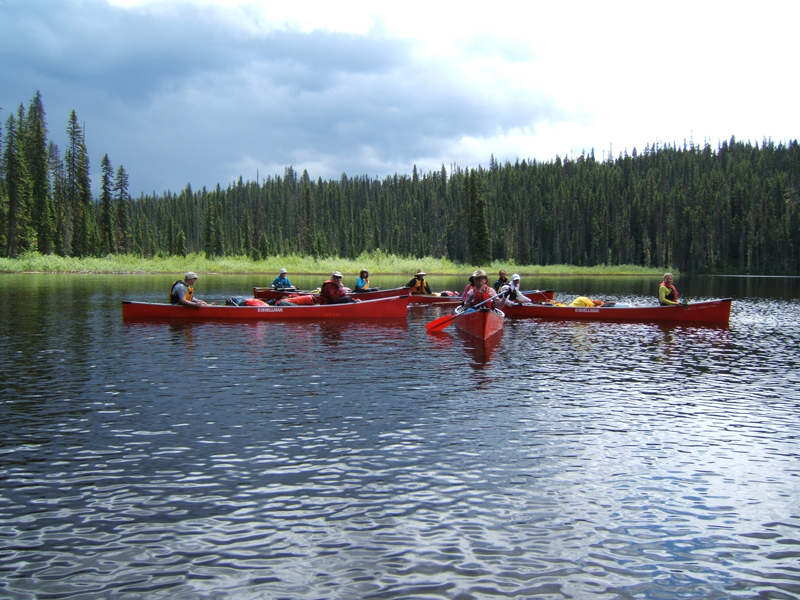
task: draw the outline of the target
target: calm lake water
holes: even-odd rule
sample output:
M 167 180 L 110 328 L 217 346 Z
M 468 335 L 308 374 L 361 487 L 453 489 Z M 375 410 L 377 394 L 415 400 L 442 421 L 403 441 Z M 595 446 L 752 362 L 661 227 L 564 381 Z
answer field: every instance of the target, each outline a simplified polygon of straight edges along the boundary
M 425 323 L 446 313 L 440 308 L 410 308 L 407 320 L 369 323 L 123 323 L 121 300 L 163 301 L 175 276 L 0 275 L 0 598 L 107 598 L 466 599 L 477 598 L 800 598 L 800 278 L 679 277 L 676 286 L 689 300 L 734 297 L 729 327 L 564 322 L 508 321 L 504 332 L 485 345 L 450 328 L 438 336 L 426 334 Z M 654 304 L 655 278 L 526 278 L 523 288 L 554 288 L 562 301 L 580 295 Z M 272 277 L 200 275 L 196 295 L 209 301 L 249 293 Z M 462 290 L 464 278 L 433 278 L 433 288 Z M 372 283 L 392 288 L 410 277 L 382 277 Z M 318 285 L 324 278 L 292 277 L 296 285 Z

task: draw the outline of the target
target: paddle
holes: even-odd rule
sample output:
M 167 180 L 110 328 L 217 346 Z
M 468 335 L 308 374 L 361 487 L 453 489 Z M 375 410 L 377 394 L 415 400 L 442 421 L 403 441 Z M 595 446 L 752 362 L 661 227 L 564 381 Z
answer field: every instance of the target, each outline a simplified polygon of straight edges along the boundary
M 436 332 L 442 330 L 448 326 L 459 316 L 467 313 L 456 313 L 456 314 L 440 317 L 430 322 L 426 326 L 426 330 L 429 332 Z M 509 292 L 503 292 L 503 293 L 479 303 L 472 308 L 476 309 L 492 301 L 496 298 L 506 296 Z

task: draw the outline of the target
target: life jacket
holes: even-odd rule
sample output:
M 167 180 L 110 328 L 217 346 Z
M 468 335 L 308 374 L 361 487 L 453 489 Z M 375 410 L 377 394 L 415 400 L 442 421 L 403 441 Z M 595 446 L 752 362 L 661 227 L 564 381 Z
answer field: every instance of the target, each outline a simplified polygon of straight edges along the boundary
M 265 306 L 269 305 L 267 303 L 260 299 L 254 298 L 247 298 L 245 301 L 245 305 L 248 306 Z
M 321 288 L 319 299 L 319 304 L 324 304 L 335 303 L 340 298 L 346 295 L 343 289 L 340 289 L 338 285 L 331 279 L 327 279 L 323 284 Z M 324 293 L 328 284 L 331 284 L 334 288 L 336 297 L 332 299 L 328 298 Z
M 426 283 L 424 279 L 415 279 L 415 283 L 410 289 L 412 293 L 425 293 Z
M 473 287 L 474 298 L 473 302 L 473 306 L 485 301 L 489 300 L 492 296 L 490 290 L 494 289 L 487 285 L 484 292 L 479 292 L 477 287 Z
M 667 285 L 662 281 L 660 285 L 669 289 L 671 291 L 664 298 L 673 302 L 677 302 L 678 298 L 678 292 L 674 285 Z
M 299 305 L 312 305 L 316 304 L 316 301 L 314 295 L 308 294 L 292 294 L 282 299 L 292 304 Z
M 170 304 L 179 304 L 179 299 L 175 291 L 175 285 L 180 284 L 186 285 L 183 280 L 176 280 L 172 285 L 170 291 Z M 186 301 L 191 301 L 193 297 L 193 286 L 187 286 L 187 291 L 185 297 Z
M 369 279 L 368 277 L 363 281 L 365 282 L 363 286 L 359 287 L 357 284 L 355 290 L 357 292 L 365 290 L 369 288 L 370 287 L 369 283 Z

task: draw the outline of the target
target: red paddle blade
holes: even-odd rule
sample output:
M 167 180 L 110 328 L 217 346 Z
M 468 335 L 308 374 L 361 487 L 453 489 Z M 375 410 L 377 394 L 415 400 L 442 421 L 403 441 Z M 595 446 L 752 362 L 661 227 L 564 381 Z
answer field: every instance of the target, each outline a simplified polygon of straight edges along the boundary
M 429 332 L 433 332 L 440 331 L 447 327 L 453 322 L 457 315 L 445 315 L 447 316 L 440 317 L 430 322 L 426 326 L 426 330 Z

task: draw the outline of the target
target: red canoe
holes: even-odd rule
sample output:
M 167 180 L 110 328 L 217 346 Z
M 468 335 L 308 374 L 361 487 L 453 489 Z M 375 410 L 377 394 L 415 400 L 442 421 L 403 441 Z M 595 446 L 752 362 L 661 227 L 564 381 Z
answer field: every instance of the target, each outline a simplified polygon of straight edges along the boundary
M 229 320 L 256 320 L 263 321 L 282 320 L 373 319 L 377 318 L 394 319 L 407 317 L 408 295 L 390 298 L 343 304 L 296 306 L 292 307 L 282 306 L 203 306 L 199 308 L 193 308 L 177 305 L 158 303 L 148 303 L 127 301 L 123 302 L 123 318 L 144 320 L 155 319 Z
M 503 309 L 507 317 L 520 318 L 536 318 L 562 320 L 581 320 L 623 322 L 658 322 L 727 324 L 729 320 L 732 300 L 728 298 L 717 300 L 692 303 L 687 305 L 649 306 L 579 307 L 541 305 L 506 305 Z
M 407 295 L 410 293 L 408 288 L 403 287 L 384 290 L 377 290 L 362 292 L 351 292 L 350 295 L 354 298 L 361 300 L 371 300 L 385 298 L 396 297 L 400 295 Z M 440 296 L 432 294 L 413 294 L 408 302 L 411 304 L 448 304 L 457 305 L 461 303 L 461 296 Z M 281 299 L 293 294 L 299 293 L 304 294 L 313 294 L 309 291 L 291 290 L 276 290 L 271 288 L 253 287 L 253 297 L 265 300 Z
M 418 304 L 425 305 L 431 304 L 455 306 L 461 304 L 462 296 L 441 296 L 434 294 L 412 294 L 409 300 L 410 305 Z M 354 292 L 350 294 L 355 298 L 362 300 L 394 297 L 409 293 L 409 289 L 404 287 L 385 290 L 378 290 L 366 292 Z M 265 287 L 253 287 L 253 294 L 255 298 L 266 300 L 280 299 L 292 294 L 299 293 L 309 294 L 313 292 L 304 292 L 297 290 L 277 290 Z M 552 301 L 554 297 L 554 290 L 532 290 L 523 292 L 528 297 L 535 302 L 544 301 Z
M 453 322 L 457 328 L 471 335 L 484 340 L 497 333 L 503 329 L 504 319 L 502 311 L 483 308 L 478 310 L 458 314 Z

